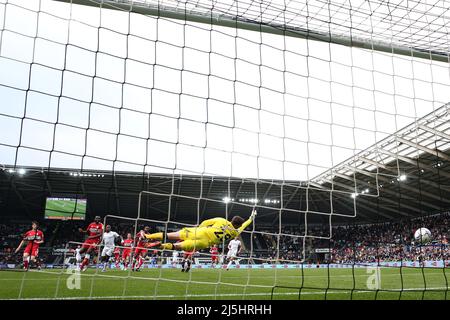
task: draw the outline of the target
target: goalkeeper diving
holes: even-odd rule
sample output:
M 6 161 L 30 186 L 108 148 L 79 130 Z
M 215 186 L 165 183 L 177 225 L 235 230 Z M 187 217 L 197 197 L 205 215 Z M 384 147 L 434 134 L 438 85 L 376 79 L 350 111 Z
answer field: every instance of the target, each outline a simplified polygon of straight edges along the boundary
M 159 244 L 159 248 L 165 250 L 181 250 L 185 251 L 200 250 L 212 247 L 212 246 L 237 237 L 241 233 L 252 223 L 257 214 L 256 210 L 253 210 L 248 220 L 244 220 L 241 216 L 234 216 L 230 221 L 219 217 L 206 220 L 196 227 L 192 227 L 184 228 L 178 231 L 167 233 L 167 240 L 179 241 L 175 243 L 165 243 Z M 146 234 L 145 237 L 150 240 L 156 241 L 160 241 L 164 240 L 164 232 L 157 232 L 159 233 Z M 158 243 L 153 243 L 153 246 L 158 246 Z

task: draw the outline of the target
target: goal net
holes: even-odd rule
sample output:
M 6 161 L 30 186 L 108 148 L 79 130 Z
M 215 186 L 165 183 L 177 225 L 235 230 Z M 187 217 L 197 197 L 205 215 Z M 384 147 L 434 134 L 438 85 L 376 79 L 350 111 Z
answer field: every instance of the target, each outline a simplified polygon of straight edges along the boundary
M 52 198 L 57 211 L 71 219 L 76 215 L 91 221 L 96 214 L 124 238 L 150 226 L 151 233 L 162 232 L 166 242 L 167 234 L 218 217 L 230 220 L 237 215 L 247 219 L 255 208 L 258 215 L 239 237 L 242 245 L 236 262 L 228 264 L 228 241 L 218 241 L 218 263 L 212 263 L 210 249 L 195 250 L 191 271 L 181 275 L 183 254 L 155 247 L 148 250 L 141 273 L 132 272 L 133 253 L 127 271 L 123 261 L 102 273 L 101 268 L 91 268 L 81 274 L 68 267 L 75 248 L 83 243 L 71 220 L 71 232 L 60 235 L 65 243 L 62 269 L 44 271 L 58 281 L 43 296 L 50 298 L 201 298 L 205 299 L 300 298 L 324 299 L 375 298 L 447 298 L 449 251 L 447 239 L 450 196 L 450 123 L 449 14 L 447 1 L 326 1 L 134 0 L 0 0 L 0 152 L 2 200 L 0 206 L 8 216 L 18 214 L 31 219 L 50 210 L 43 205 Z M 33 297 L 32 273 L 23 273 L 16 298 Z M 422 226 L 431 229 L 432 238 L 427 244 L 414 238 L 414 231 Z M 73 276 L 81 276 L 79 291 L 70 289 L 65 283 Z M 62 197 L 79 199 L 75 206 L 57 203 Z

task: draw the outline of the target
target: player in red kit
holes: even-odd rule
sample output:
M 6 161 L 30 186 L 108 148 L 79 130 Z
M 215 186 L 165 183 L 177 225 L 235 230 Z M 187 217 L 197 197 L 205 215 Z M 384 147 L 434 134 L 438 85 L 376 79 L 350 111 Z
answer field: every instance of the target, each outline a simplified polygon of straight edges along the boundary
M 145 225 L 144 229 L 138 232 L 135 237 L 135 243 L 134 260 L 132 266 L 132 271 L 140 271 L 140 268 L 144 262 L 144 260 L 148 252 L 148 250 L 146 249 L 148 241 L 144 234 L 150 234 L 150 227 L 146 226 Z M 137 268 L 136 266 L 137 263 Z
M 113 251 L 115 264 L 116 269 L 118 269 L 120 267 L 121 257 L 121 248 L 118 246 L 117 245 L 114 249 L 114 253 Z
M 136 242 L 134 254 L 134 261 L 132 265 L 132 270 L 135 271 L 140 271 L 140 268 L 144 262 L 144 260 L 148 252 L 148 248 L 161 245 L 159 241 L 152 243 L 151 244 L 151 240 L 147 239 L 146 235 L 150 234 L 150 227 L 146 226 L 145 225 L 144 229 L 138 232 L 135 237 L 135 242 Z M 137 266 L 136 268 L 136 264 L 137 262 Z
M 89 234 L 87 238 L 83 244 L 81 249 L 78 253 L 76 257 L 78 263 L 80 263 L 80 270 L 83 271 L 88 267 L 91 252 L 96 252 L 98 245 L 101 241 L 103 233 L 103 226 L 100 216 L 96 216 L 93 222 L 88 226 L 86 230 L 79 228 L 80 232 Z M 81 254 L 85 253 L 84 259 L 81 261 Z
M 214 245 L 214 246 L 210 248 L 211 260 L 211 266 L 213 269 L 218 262 L 218 249 L 217 245 Z
M 19 252 L 24 243 L 27 243 L 23 255 L 23 268 L 28 272 L 30 261 L 36 264 L 36 265 L 40 271 L 40 264 L 38 259 L 37 259 L 39 251 L 39 247 L 44 241 L 44 235 L 42 231 L 37 229 L 39 228 L 38 222 L 34 221 L 32 223 L 32 229 L 26 232 L 23 236 L 23 238 L 19 245 L 15 251 L 15 253 Z
M 134 241 L 130 232 L 129 234 L 128 232 L 127 237 L 122 243 L 123 248 L 124 247 L 122 251 L 122 255 L 121 258 L 124 266 L 124 270 L 127 270 L 132 256 L 131 254 L 133 246 L 134 246 Z
M 134 241 L 132 238 L 132 234 L 130 233 L 127 234 L 127 239 L 126 239 L 123 241 L 122 246 L 124 247 L 122 253 L 122 261 L 124 265 L 124 270 L 127 270 L 130 261 L 131 253 L 134 242 Z

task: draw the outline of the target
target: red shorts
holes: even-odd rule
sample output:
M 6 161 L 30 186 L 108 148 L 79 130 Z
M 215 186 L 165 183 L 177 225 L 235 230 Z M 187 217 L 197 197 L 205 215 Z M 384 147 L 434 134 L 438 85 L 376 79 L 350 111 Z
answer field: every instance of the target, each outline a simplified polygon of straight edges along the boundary
M 88 249 L 92 248 L 92 249 L 96 250 L 98 243 L 99 245 L 100 240 L 98 239 L 86 239 L 82 246 L 83 249 Z
M 122 259 L 124 260 L 128 258 L 131 252 L 131 249 L 124 249 L 122 253 Z
M 34 244 L 33 242 L 29 242 L 25 248 L 24 253 L 25 255 L 25 253 L 31 256 L 37 257 L 39 252 L 39 244 Z
M 213 262 L 217 262 L 218 260 L 218 256 L 213 255 L 214 256 L 211 256 L 212 263 Z
M 148 250 L 144 248 L 140 247 L 136 247 L 135 250 L 135 255 L 139 255 L 143 256 L 143 255 L 147 254 Z

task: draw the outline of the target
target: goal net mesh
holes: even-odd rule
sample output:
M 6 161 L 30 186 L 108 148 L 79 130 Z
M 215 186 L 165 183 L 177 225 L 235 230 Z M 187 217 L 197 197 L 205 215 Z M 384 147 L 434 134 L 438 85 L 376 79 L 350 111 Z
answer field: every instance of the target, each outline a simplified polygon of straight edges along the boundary
M 218 216 L 229 220 L 237 214 L 247 219 L 254 208 L 259 213 L 253 223 L 242 233 L 240 260 L 228 273 L 224 259 L 212 268 L 209 249 L 196 253 L 191 273 L 178 274 L 182 253 L 177 257 L 169 250 L 150 249 L 145 265 L 150 273 L 127 271 L 104 273 L 99 269 L 81 274 L 83 287 L 77 292 L 66 289 L 67 271 L 57 271 L 58 283 L 49 294 L 50 298 L 78 297 L 167 298 L 312 298 L 316 299 L 402 297 L 424 298 L 429 294 L 447 298 L 448 252 L 444 231 L 431 230 L 434 242 L 419 246 L 413 236 L 415 229 L 441 221 L 447 226 L 450 191 L 448 184 L 450 152 L 449 106 L 450 96 L 449 39 L 450 18 L 447 1 L 287 1 L 219 1 L 34 0 L 0 0 L 0 163 L 2 167 L 2 191 L 18 194 L 29 217 L 41 210 L 45 197 L 69 194 L 87 199 L 88 218 L 99 215 L 124 237 L 130 232 L 133 236 L 148 224 L 153 232 L 170 232 L 199 225 L 204 220 Z M 27 207 L 20 183 L 32 172 L 38 180 L 35 192 L 41 200 L 41 207 Z M 23 275 L 18 297 L 26 297 L 29 274 Z M 68 250 L 80 244 L 79 234 L 69 239 Z M 226 256 L 228 243 L 219 243 L 219 258 Z M 6 212 L 12 212 L 7 202 L 2 202 Z M 418 280 L 408 282 L 408 273 Z

